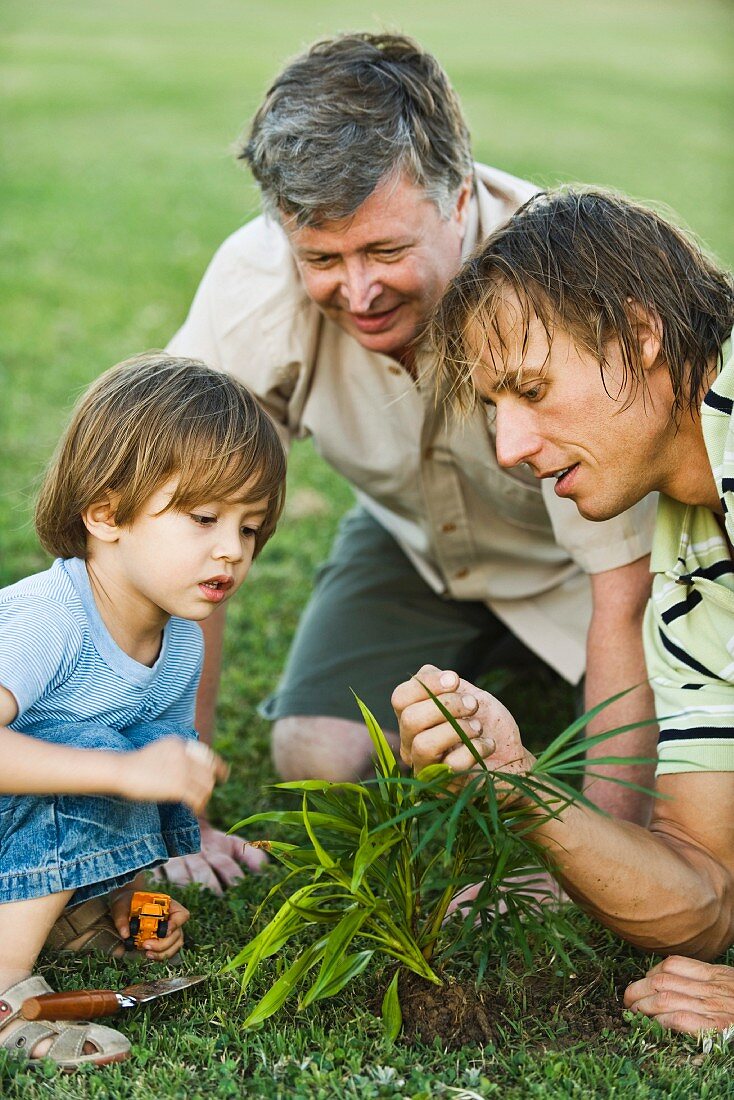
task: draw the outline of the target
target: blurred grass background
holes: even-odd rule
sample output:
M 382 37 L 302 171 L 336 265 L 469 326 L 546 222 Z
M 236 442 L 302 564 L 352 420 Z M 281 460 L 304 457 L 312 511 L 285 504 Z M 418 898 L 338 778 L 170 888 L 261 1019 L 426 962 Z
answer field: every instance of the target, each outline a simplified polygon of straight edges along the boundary
M 35 484 L 73 401 L 83 386 L 110 364 L 148 347 L 162 347 L 183 319 L 204 268 L 221 239 L 258 211 L 257 193 L 228 151 L 282 61 L 318 37 L 344 29 L 399 30 L 417 37 L 443 61 L 466 106 L 478 159 L 544 184 L 573 180 L 613 185 L 641 198 L 667 203 L 722 259 L 734 262 L 732 7 L 726 0 L 516 0 L 510 6 L 495 0 L 374 0 L 368 7 L 353 0 L 124 0 L 6 0 L 0 10 L 2 131 L 0 201 L 0 586 L 47 565 L 29 522 Z M 351 500 L 350 490 L 303 445 L 293 450 L 287 519 L 231 610 L 217 744 L 233 761 L 233 779 L 214 799 L 213 817 L 225 825 L 264 805 L 261 783 L 271 779 L 266 726 L 253 714 L 256 703 L 274 684 L 316 564 L 326 553 L 336 522 Z M 531 709 L 530 727 L 560 729 L 569 695 L 545 694 Z M 250 885 L 240 887 L 234 902 L 248 909 Z M 215 920 L 213 902 L 201 901 L 203 923 Z

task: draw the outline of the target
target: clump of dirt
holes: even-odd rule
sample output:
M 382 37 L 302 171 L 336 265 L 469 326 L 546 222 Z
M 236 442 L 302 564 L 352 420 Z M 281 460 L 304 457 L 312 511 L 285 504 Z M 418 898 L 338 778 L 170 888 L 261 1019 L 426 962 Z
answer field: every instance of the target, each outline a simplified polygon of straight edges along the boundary
M 621 964 L 613 979 L 597 964 L 590 962 L 573 975 L 563 977 L 548 971 L 525 975 L 497 985 L 488 983 L 478 988 L 470 981 L 455 980 L 442 975 L 445 983 L 438 987 L 409 971 L 401 971 L 398 989 L 403 1019 L 402 1040 L 409 1043 L 419 1041 L 430 1045 L 437 1037 L 444 1049 L 457 1050 L 466 1045 L 481 1046 L 501 1040 L 506 1031 L 520 1029 L 526 1042 L 536 1043 L 544 1048 L 562 1049 L 579 1044 L 590 1046 L 608 1043 L 610 1035 L 623 1035 L 629 1028 L 623 1017 L 622 995 L 626 984 L 638 974 L 633 962 L 627 965 Z M 374 1006 L 379 1013 L 380 1000 Z
M 436 1037 L 446 1049 L 457 1050 L 466 1045 L 483 1045 L 497 1038 L 502 1009 L 506 1007 L 485 989 L 477 989 L 472 983 L 446 979 L 441 987 L 429 982 L 410 971 L 402 971 L 399 979 L 398 990 L 403 1019 L 402 1039 L 409 1041 L 419 1040 L 430 1045 Z

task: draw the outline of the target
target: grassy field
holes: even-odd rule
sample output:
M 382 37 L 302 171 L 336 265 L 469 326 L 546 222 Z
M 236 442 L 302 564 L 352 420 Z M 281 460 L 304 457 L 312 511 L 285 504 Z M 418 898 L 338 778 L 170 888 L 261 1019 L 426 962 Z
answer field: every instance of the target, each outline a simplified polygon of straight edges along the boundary
M 227 152 L 280 62 L 318 35 L 355 28 L 402 29 L 420 38 L 445 64 L 466 104 L 478 158 L 543 183 L 571 179 L 605 183 L 669 204 L 725 261 L 734 262 L 731 119 L 734 84 L 730 63 L 734 21 L 726 0 L 517 0 L 510 6 L 491 0 L 377 0 L 367 8 L 353 0 L 208 0 L 125 0 L 6 0 L 0 12 L 4 141 L 0 195 L 2 247 L 0 251 L 0 586 L 47 565 L 29 525 L 35 484 L 74 396 L 104 368 L 140 349 L 163 346 L 182 319 L 203 269 L 220 240 L 257 210 L 257 195 Z M 134 1044 L 134 1059 L 121 1067 L 64 1079 L 48 1067 L 34 1072 L 0 1060 L 0 1095 L 11 1097 L 377 1097 L 500 1096 L 734 1097 L 731 1054 L 701 1053 L 693 1040 L 666 1038 L 642 1022 L 611 1027 L 584 1042 L 570 1040 L 564 1019 L 586 1003 L 581 980 L 560 986 L 557 1002 L 523 1013 L 528 991 L 513 982 L 502 1041 L 448 1056 L 437 1047 L 387 1045 L 366 1006 L 373 982 L 307 1017 L 290 1012 L 255 1034 L 242 1035 L 236 983 L 215 977 L 218 967 L 246 937 L 253 908 L 274 878 L 243 881 L 224 903 L 191 889 L 187 900 L 194 912 L 187 966 L 212 973 L 209 993 L 131 1017 L 124 1025 Z M 265 727 L 254 708 L 276 679 L 314 571 L 351 496 L 350 490 L 303 445 L 293 451 L 287 519 L 231 611 L 217 745 L 233 764 L 232 780 L 215 796 L 211 816 L 224 826 L 268 804 L 263 785 L 272 781 Z M 540 680 L 535 699 L 510 680 L 507 691 L 533 738 L 562 727 L 572 705 L 569 692 Z M 637 974 L 647 962 L 606 938 L 594 988 L 613 988 L 615 972 Z M 47 968 L 59 986 L 126 984 L 118 969 L 87 961 L 76 969 Z

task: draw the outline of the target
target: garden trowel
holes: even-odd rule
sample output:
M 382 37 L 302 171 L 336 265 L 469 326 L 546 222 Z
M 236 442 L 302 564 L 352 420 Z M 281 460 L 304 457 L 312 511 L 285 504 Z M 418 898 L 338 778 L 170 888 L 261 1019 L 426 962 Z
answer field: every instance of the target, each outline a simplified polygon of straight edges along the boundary
M 122 1010 L 138 1007 L 162 996 L 177 992 L 204 981 L 205 975 L 187 976 L 161 979 L 130 986 L 119 991 L 90 989 L 58 993 L 53 992 L 26 999 L 22 1007 L 22 1016 L 28 1020 L 44 1019 L 49 1020 L 84 1020 L 113 1015 Z

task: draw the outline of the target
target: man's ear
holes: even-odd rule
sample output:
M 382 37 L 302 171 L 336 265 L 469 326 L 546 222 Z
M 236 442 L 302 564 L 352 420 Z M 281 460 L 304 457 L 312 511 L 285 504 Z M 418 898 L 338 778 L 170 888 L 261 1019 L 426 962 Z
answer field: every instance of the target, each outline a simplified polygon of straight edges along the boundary
M 473 190 L 474 184 L 473 176 L 467 176 L 463 182 L 458 193 L 454 209 L 453 215 L 463 233 L 465 229 L 470 206 L 470 201 Z
M 636 335 L 640 356 L 641 363 L 644 369 L 648 371 L 661 364 L 663 329 L 662 321 L 657 313 L 632 298 L 627 298 L 627 311 L 631 325 Z
M 119 503 L 120 497 L 118 493 L 108 492 L 105 496 L 92 504 L 82 512 L 81 517 L 89 535 L 103 542 L 113 543 L 119 540 L 119 529 L 116 522 L 116 513 Z

